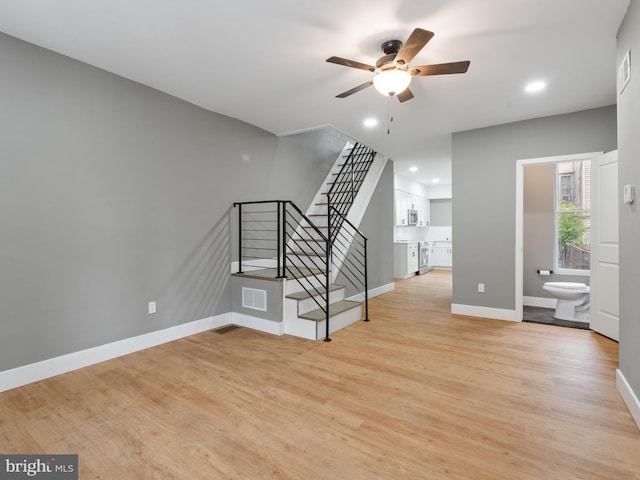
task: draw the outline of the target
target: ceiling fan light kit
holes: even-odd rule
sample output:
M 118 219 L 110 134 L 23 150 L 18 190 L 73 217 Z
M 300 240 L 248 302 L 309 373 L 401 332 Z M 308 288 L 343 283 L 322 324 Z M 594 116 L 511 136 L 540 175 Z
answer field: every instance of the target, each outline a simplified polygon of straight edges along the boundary
M 375 66 L 348 59 L 333 56 L 327 59 L 327 62 L 376 73 L 373 79 L 337 95 L 336 98 L 345 98 L 372 85 L 383 95 L 391 97 L 396 96 L 401 103 L 415 97 L 409 88 L 412 77 L 462 73 L 467 72 L 470 61 L 463 61 L 432 65 L 427 65 L 410 68 L 409 63 L 429 41 L 435 33 L 416 27 L 405 43 L 396 39 L 385 41 L 381 46 L 384 55 L 378 59 Z
M 404 91 L 409 85 L 411 81 L 411 76 L 407 71 L 394 69 L 390 70 L 387 70 L 377 74 L 372 81 L 377 91 L 384 95 L 391 97 Z

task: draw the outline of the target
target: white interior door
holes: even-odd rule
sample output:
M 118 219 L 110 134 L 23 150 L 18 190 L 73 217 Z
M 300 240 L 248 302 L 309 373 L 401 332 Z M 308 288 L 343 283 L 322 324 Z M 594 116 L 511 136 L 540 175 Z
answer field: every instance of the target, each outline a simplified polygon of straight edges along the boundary
M 591 168 L 591 259 L 590 272 L 591 276 L 590 305 L 590 325 L 591 329 L 617 341 L 619 340 L 619 249 L 618 226 L 618 206 L 619 202 L 618 187 L 618 173 L 617 150 L 593 158 Z

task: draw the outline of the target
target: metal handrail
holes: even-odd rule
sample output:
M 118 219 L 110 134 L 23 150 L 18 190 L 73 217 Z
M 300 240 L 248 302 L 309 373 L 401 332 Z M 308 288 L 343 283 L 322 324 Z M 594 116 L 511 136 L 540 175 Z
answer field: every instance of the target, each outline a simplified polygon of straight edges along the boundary
M 257 256 L 243 256 L 243 251 L 252 250 L 259 252 L 276 252 L 276 266 L 277 278 L 286 278 L 289 273 L 325 314 L 326 325 L 325 341 L 329 342 L 330 321 L 329 300 L 331 266 L 335 266 L 352 286 L 358 289 L 360 285 L 364 287 L 365 321 L 369 321 L 368 308 L 368 292 L 367 239 L 346 217 L 363 182 L 376 153 L 371 148 L 355 143 L 327 193 L 327 215 L 328 219 L 326 236 L 322 230 L 290 200 L 269 200 L 233 203 L 238 209 L 238 272 L 243 274 L 243 258 L 263 259 Z M 255 205 L 276 203 L 276 209 L 249 213 L 275 214 L 276 219 L 263 221 L 267 224 L 275 222 L 275 229 L 251 230 L 258 231 L 275 232 L 275 239 L 251 238 L 243 238 L 243 206 Z M 268 248 L 262 245 L 249 247 L 243 246 L 243 239 L 247 242 L 264 242 L 275 241 L 275 248 Z M 308 277 L 308 273 L 316 279 L 315 285 L 322 284 L 325 292 L 320 291 Z M 302 233 L 307 227 L 314 232 L 305 238 Z M 348 228 L 352 235 L 350 239 L 343 228 Z M 260 222 L 260 220 L 252 219 L 245 222 Z M 299 265 L 303 265 L 307 272 L 303 272 Z
M 361 243 L 350 241 L 346 238 L 346 234 L 341 229 L 337 230 L 332 246 L 335 250 L 338 243 L 342 247 L 340 251 L 344 257 L 341 265 L 337 265 L 334 260 L 336 255 L 332 255 L 332 263 L 338 267 L 345 278 L 350 282 L 352 286 L 358 289 L 358 279 L 361 279 L 360 284 L 363 288 L 364 301 L 365 305 L 365 317 L 364 321 L 370 321 L 368 311 L 368 239 L 355 225 L 333 207 L 329 207 L 336 210 L 332 213 L 340 219 L 340 225 L 345 224 L 349 226 L 355 237 L 360 239 Z M 353 249 L 354 245 L 362 247 Z M 352 276 L 347 275 L 348 271 Z
M 265 200 L 263 201 L 241 202 L 234 203 L 234 208 L 238 208 L 238 240 L 239 250 L 238 273 L 243 273 L 243 264 L 245 258 L 268 260 L 263 258 L 243 255 L 243 251 L 252 250 L 264 252 L 276 252 L 276 278 L 286 278 L 289 273 L 325 314 L 326 324 L 326 330 L 325 341 L 331 341 L 329 334 L 329 321 L 330 243 L 327 237 L 318 226 L 291 201 L 287 200 Z M 255 238 L 251 239 L 244 237 L 243 232 L 252 231 L 271 232 L 276 239 Z M 244 224 L 253 222 L 274 223 L 276 227 L 257 230 L 246 230 Z M 270 214 L 276 219 L 260 220 L 253 219 L 247 220 L 243 219 L 243 213 L 255 215 Z M 275 204 L 277 208 L 269 210 L 257 210 L 246 212 L 246 207 L 252 205 L 266 205 Z M 270 248 L 262 245 L 254 246 L 243 246 L 243 241 L 248 242 L 275 242 L 275 246 Z M 299 254 L 293 247 L 300 247 L 303 241 L 305 246 L 299 249 L 304 253 L 306 247 L 311 247 L 312 256 Z M 316 283 L 324 286 L 324 292 L 320 291 L 308 277 L 315 277 Z M 304 226 L 312 230 L 312 234 L 304 236 Z M 295 258 L 298 264 L 293 263 Z M 296 238 L 296 233 L 301 238 Z M 256 268 L 256 264 L 250 266 Z

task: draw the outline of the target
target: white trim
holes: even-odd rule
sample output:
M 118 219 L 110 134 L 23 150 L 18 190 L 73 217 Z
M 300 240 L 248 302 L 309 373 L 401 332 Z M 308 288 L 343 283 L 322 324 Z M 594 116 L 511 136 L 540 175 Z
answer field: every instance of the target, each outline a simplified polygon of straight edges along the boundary
M 640 401 L 629 384 L 621 371 L 617 368 L 616 373 L 616 386 L 637 426 L 640 430 Z
M 111 359 L 209 330 L 231 324 L 231 313 L 221 315 L 191 322 L 106 344 L 8 370 L 0 372 L 0 392 L 15 388 Z
M 517 312 L 514 310 L 500 309 L 497 308 L 457 304 L 451 304 L 451 314 L 470 316 L 509 321 L 520 322 L 523 318 L 517 316 Z
M 254 259 L 251 261 L 251 265 L 243 265 L 243 273 L 247 273 L 254 270 L 258 270 L 266 268 L 277 268 L 277 259 Z M 230 263 L 230 272 L 233 274 L 238 273 L 239 269 L 239 261 L 235 260 Z
M 523 305 L 527 306 L 536 307 L 555 309 L 557 303 L 557 299 L 553 298 L 543 297 L 539 297 L 523 296 Z
M 395 283 L 392 282 L 388 284 L 377 287 L 368 291 L 368 298 L 370 299 L 383 294 L 393 291 L 395 288 Z M 347 298 L 347 300 L 356 301 L 364 301 L 364 294 L 360 293 Z
M 284 335 L 284 322 L 280 321 L 269 320 L 235 312 L 231 313 L 233 321 L 232 320 L 233 325 L 236 325 L 276 335 Z
M 279 322 L 255 317 L 239 313 L 228 312 L 224 314 L 191 322 L 133 337 L 49 359 L 0 372 L 0 392 L 12 389 L 115 358 L 213 329 L 229 325 L 237 325 L 276 335 L 285 335 L 285 322 Z M 369 290 L 369 299 L 394 290 L 394 282 Z

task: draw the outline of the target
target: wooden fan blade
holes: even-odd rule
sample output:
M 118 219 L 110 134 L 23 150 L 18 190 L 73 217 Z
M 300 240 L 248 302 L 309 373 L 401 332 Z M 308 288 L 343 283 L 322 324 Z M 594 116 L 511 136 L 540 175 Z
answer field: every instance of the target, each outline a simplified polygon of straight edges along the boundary
M 375 72 L 375 67 L 370 65 L 355 61 L 334 56 L 327 58 L 326 62 L 332 63 L 349 67 L 359 69 L 366 70 L 371 72 Z
M 344 92 L 338 95 L 336 95 L 336 98 L 344 98 L 360 91 L 372 85 L 373 81 L 371 80 L 351 89 Z
M 455 62 L 429 65 L 414 67 L 409 70 L 410 75 L 415 76 L 426 76 L 435 75 L 452 74 L 465 73 L 468 69 L 471 61 L 461 61 L 459 62 Z
M 414 96 L 410 89 L 407 87 L 405 90 L 400 93 L 396 95 L 398 99 L 401 103 L 409 100 L 413 98 L 414 98 Z
M 416 27 L 395 57 L 396 64 L 401 65 L 408 65 L 410 62 L 417 54 L 429 41 L 434 35 L 434 33 L 429 31 L 418 28 Z

